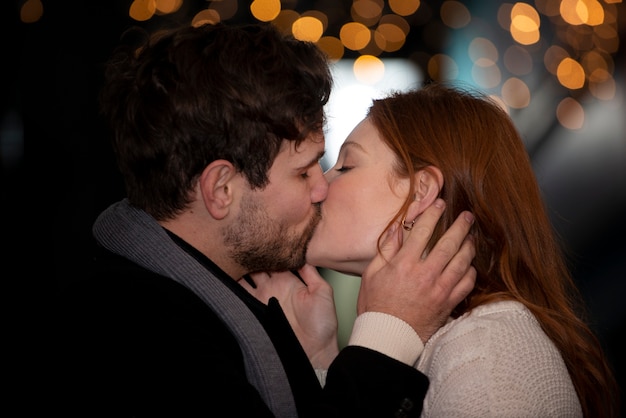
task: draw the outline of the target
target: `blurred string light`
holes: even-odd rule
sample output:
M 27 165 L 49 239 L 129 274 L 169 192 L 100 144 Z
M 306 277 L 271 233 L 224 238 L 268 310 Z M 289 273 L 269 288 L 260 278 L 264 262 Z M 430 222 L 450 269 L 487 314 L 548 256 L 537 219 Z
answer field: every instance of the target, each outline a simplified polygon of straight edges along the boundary
M 354 0 L 350 3 L 326 1 L 317 2 L 317 10 L 298 11 L 298 0 L 255 0 L 251 2 L 232 0 L 214 0 L 194 13 L 190 24 L 215 23 L 228 20 L 249 12 L 253 19 L 271 23 L 299 39 L 316 42 L 334 62 L 356 54 L 353 68 L 356 78 L 363 83 L 375 83 L 384 70 L 384 56 L 402 55 L 418 63 L 429 78 L 440 81 L 453 80 L 466 81 L 487 91 L 499 101 L 507 111 L 526 108 L 531 104 L 533 88 L 539 88 L 541 75 L 546 73 L 560 86 L 565 97 L 554 111 L 556 119 L 566 128 L 579 129 L 583 124 L 563 115 L 574 113 L 584 120 L 580 99 L 587 93 L 599 101 L 611 101 L 616 95 L 613 58 L 620 48 L 617 4 L 623 0 L 539 0 L 524 2 L 502 2 L 495 9 L 492 2 L 476 2 L 472 9 L 459 1 L 381 0 Z M 182 8 L 184 0 L 133 0 L 128 10 L 129 17 L 139 22 L 178 12 Z M 44 16 L 45 8 L 40 0 L 25 0 L 21 5 L 20 16 L 23 23 L 35 23 Z M 449 48 L 440 43 L 449 38 L 462 40 Z M 422 38 L 417 41 L 409 33 L 423 27 Z M 463 62 L 471 60 L 469 71 Z M 481 11 L 491 15 L 481 17 Z

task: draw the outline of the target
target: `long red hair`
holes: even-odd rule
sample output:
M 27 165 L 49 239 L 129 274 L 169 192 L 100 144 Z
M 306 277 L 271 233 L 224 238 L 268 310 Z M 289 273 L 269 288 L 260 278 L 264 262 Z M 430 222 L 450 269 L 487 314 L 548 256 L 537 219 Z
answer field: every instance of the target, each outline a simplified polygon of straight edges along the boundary
M 381 100 L 375 100 L 369 111 L 369 117 L 384 140 L 397 156 L 396 173 L 413 181 L 414 173 L 428 166 L 438 167 L 444 175 L 444 185 L 441 194 L 447 208 L 431 240 L 431 247 L 464 209 L 472 211 L 476 220 L 473 228 L 476 250 L 474 265 L 477 271 L 476 286 L 466 300 L 452 314 L 457 317 L 479 305 L 498 300 L 511 299 L 521 302 L 534 314 L 545 332 L 559 349 L 566 364 L 586 417 L 618 417 L 619 392 L 615 379 L 598 340 L 585 321 L 585 305 L 568 269 L 554 230 L 550 221 L 524 144 L 512 120 L 500 106 L 480 93 L 433 83 L 412 91 L 395 93 Z M 405 204 L 397 213 L 396 222 L 405 212 L 412 199 L 408 195 Z

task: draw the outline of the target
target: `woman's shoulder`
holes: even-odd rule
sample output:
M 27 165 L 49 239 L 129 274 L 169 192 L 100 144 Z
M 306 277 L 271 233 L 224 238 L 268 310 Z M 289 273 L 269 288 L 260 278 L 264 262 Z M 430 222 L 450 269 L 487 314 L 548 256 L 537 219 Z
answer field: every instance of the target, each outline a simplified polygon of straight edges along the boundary
M 528 308 L 520 302 L 515 300 L 503 300 L 499 301 L 493 302 L 477 306 L 465 315 L 477 318 L 502 317 L 514 317 L 521 315 L 529 319 L 534 319 L 534 317 Z
M 434 341 L 441 339 L 451 338 L 455 339 L 472 331 L 483 334 L 499 333 L 509 331 L 514 333 L 523 329 L 528 331 L 535 330 L 543 335 L 543 332 L 537 320 L 527 307 L 518 301 L 510 300 L 488 303 L 477 307 L 458 318 L 451 320 L 435 334 L 431 340 Z
M 430 387 L 425 404 L 426 416 L 458 416 L 450 411 L 462 412 L 464 416 L 493 416 L 494 411 L 498 411 L 498 416 L 581 416 L 580 407 L 577 396 L 561 354 L 543 330 L 534 316 L 523 304 L 515 301 L 502 301 L 482 305 L 445 325 L 427 342 L 416 367 L 430 378 Z
M 545 333 L 532 313 L 522 303 L 515 301 L 498 301 L 477 307 L 460 317 L 449 322 L 432 336 L 426 344 L 420 360 L 422 364 L 436 362 L 477 361 L 486 364 L 503 364 L 509 362 L 520 364 L 524 363 L 525 359 L 532 361 L 539 359 L 546 359 L 558 363 L 562 363 L 562 359 L 556 347 Z

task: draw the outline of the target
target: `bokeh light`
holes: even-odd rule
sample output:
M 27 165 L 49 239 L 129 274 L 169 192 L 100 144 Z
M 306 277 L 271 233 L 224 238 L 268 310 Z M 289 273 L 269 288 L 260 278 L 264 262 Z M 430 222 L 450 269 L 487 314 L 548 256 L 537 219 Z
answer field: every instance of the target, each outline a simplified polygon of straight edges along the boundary
M 556 111 L 556 116 L 560 124 L 570 130 L 577 130 L 582 128 L 584 124 L 584 110 L 580 103 L 574 99 L 569 97 L 563 99 L 558 105 Z
M 281 10 L 281 4 L 279 0 L 254 0 L 250 6 L 250 10 L 253 16 L 260 21 L 267 22 L 271 21 L 276 18 L 279 14 Z
M 331 61 L 364 57 L 362 61 L 400 54 L 411 59 L 434 81 L 455 80 L 471 83 L 502 99 L 511 108 L 519 108 L 530 102 L 540 79 L 548 75 L 564 97 L 585 93 L 602 102 L 618 97 L 615 77 L 615 57 L 620 48 L 620 28 L 619 7 L 623 7 L 621 0 L 542 0 L 497 3 L 497 7 L 481 7 L 457 0 L 424 1 L 416 0 L 354 0 L 342 3 L 329 1 L 313 3 L 304 9 L 297 0 L 255 0 L 249 3 L 236 0 L 209 0 L 194 12 L 189 23 L 196 25 L 239 19 L 247 11 L 254 20 L 268 22 L 299 39 L 315 42 L 328 56 Z M 175 16 L 175 21 L 194 7 L 189 0 L 132 0 L 128 9 L 128 17 L 138 23 L 149 22 L 160 17 Z M 19 9 L 22 24 L 33 24 L 45 16 L 45 4 L 38 0 L 24 0 Z M 523 93 L 513 94 L 512 86 L 523 86 Z M 451 45 L 452 39 L 463 40 Z
M 298 39 L 311 42 L 317 42 L 321 37 L 323 33 L 323 23 L 318 19 L 314 17 L 310 16 L 303 16 L 295 21 L 292 26 L 292 32 L 295 38 Z

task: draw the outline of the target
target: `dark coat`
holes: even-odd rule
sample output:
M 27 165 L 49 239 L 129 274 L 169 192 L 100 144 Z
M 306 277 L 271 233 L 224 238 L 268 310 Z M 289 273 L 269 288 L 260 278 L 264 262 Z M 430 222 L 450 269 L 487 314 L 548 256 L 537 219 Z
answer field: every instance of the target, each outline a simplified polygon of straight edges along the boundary
M 159 416 L 183 417 L 202 416 L 266 417 L 273 416 L 259 394 L 246 378 L 242 353 L 234 336 L 215 313 L 193 292 L 171 279 L 159 275 L 98 247 L 91 271 L 65 288 L 55 303 L 50 339 L 53 370 L 47 375 L 53 382 L 53 405 L 62 416 L 152 417 Z M 322 389 L 306 356 L 275 299 L 267 307 L 259 302 L 205 258 L 204 264 L 242 298 L 260 320 L 277 350 L 291 385 L 299 415 L 303 417 L 354 417 L 418 416 L 428 385 L 428 379 L 415 369 L 374 351 L 358 347 L 345 347 L 329 369 L 326 386 Z

